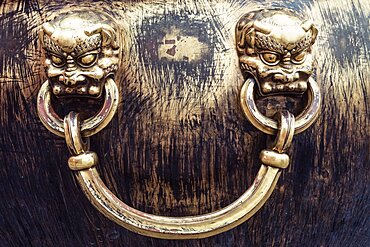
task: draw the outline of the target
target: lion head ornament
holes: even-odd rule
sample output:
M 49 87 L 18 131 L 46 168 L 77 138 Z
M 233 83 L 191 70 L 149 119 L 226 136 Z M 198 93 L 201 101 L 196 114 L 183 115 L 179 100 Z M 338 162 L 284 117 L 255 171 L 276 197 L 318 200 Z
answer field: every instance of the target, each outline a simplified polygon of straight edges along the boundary
M 120 52 L 117 27 L 113 19 L 107 15 L 102 13 L 87 11 L 74 11 L 58 15 L 55 19 L 43 25 L 39 35 L 40 40 L 46 54 L 45 64 L 46 68 L 46 72 L 53 92 L 57 97 L 66 96 L 84 96 L 92 98 L 98 98 L 102 95 L 103 87 L 107 78 L 113 78 L 118 67 Z
M 314 44 L 317 34 L 317 30 L 311 20 L 305 20 L 290 11 L 281 9 L 266 11 L 262 10 L 250 12 L 241 18 L 236 27 L 236 34 L 237 50 L 239 57 L 240 66 L 244 74 L 252 75 L 257 81 L 259 87 L 259 91 L 262 96 L 278 94 L 303 94 L 307 89 L 307 81 L 313 71 L 313 66 L 312 45 Z

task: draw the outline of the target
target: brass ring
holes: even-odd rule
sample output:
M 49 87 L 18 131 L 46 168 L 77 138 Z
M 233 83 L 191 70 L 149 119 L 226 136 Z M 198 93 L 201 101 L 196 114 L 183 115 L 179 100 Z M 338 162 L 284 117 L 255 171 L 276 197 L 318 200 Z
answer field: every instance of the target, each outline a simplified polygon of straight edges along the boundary
M 258 211 L 268 199 L 274 189 L 281 172 L 280 168 L 276 166 L 262 164 L 256 177 L 250 188 L 235 201 L 226 207 L 214 212 L 197 216 L 171 217 L 159 216 L 139 211 L 127 205 L 118 198 L 109 190 L 101 179 L 99 174 L 95 167 L 90 162 L 88 166 L 81 165 L 77 170 L 75 174 L 80 185 L 85 194 L 94 206 L 104 215 L 118 224 L 134 232 L 144 235 L 158 238 L 173 239 L 194 239 L 212 236 L 234 228 L 248 219 Z M 280 119 L 281 126 L 274 147 L 282 151 L 282 147 L 286 148 L 290 145 L 294 130 L 294 116 L 289 113 L 281 113 Z M 78 121 L 78 114 L 69 114 L 65 119 L 66 128 L 71 132 L 65 136 L 67 143 L 72 146 L 71 150 L 74 155 L 79 155 L 79 151 L 76 152 L 72 150 L 81 150 L 85 151 L 81 141 L 81 134 L 79 128 L 76 128 Z M 95 163 L 97 163 L 97 157 Z
M 251 124 L 261 131 L 267 134 L 273 135 L 277 132 L 278 128 L 278 124 L 276 120 L 267 117 L 261 113 L 258 109 L 254 99 L 254 90 L 256 82 L 252 77 L 247 79 L 242 87 L 240 95 L 240 101 L 242 109 L 245 115 Z M 306 108 L 296 117 L 295 126 L 295 134 L 301 133 L 314 123 L 320 111 L 321 105 L 321 96 L 319 87 L 317 83 L 314 79 L 310 77 L 308 81 L 308 102 Z
M 114 115 L 117 109 L 119 96 L 118 89 L 113 79 L 109 78 L 106 81 L 104 88 L 105 88 L 105 96 L 104 103 L 102 107 L 97 114 L 81 122 L 81 131 L 83 137 L 87 137 L 91 136 L 95 134 L 104 128 L 110 122 Z M 48 81 L 45 81 L 41 87 L 38 94 L 37 103 L 37 108 L 39 117 L 41 121 L 48 130 L 57 135 L 61 137 L 65 136 L 64 124 L 63 121 L 54 110 L 51 103 L 51 95 L 52 91 Z

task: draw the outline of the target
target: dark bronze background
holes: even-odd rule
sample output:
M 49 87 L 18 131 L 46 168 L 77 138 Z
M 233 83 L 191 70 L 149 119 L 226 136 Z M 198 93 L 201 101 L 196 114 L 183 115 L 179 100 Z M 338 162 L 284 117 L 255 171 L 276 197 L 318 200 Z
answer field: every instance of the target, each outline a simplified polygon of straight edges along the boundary
M 240 246 L 368 246 L 370 239 L 369 109 L 370 84 L 369 79 L 369 24 L 370 4 L 367 0 L 277 1 L 194 1 L 127 1 L 123 3 L 116 1 L 19 1 L 2 2 L 0 8 L 0 246 Z M 52 134 L 41 124 L 36 112 L 36 93 L 46 77 L 41 62 L 41 48 L 36 34 L 45 19 L 62 8 L 85 6 L 110 12 L 128 30 L 125 62 L 127 69 L 123 70 L 118 81 L 122 98 L 117 115 L 109 126 L 91 139 L 93 148 L 99 155 L 101 163 L 98 167 L 108 187 L 130 205 L 147 212 L 165 215 L 187 215 L 211 212 L 229 204 L 241 195 L 251 183 L 258 169 L 258 153 L 266 144 L 266 135 L 252 127 L 244 117 L 238 105 L 238 94 L 243 81 L 238 64 L 234 41 L 234 29 L 238 19 L 246 12 L 259 6 L 268 7 L 275 6 L 286 7 L 309 15 L 318 26 L 319 36 L 315 45 L 317 62 L 316 78 L 322 89 L 323 109 L 318 121 L 308 130 L 296 136 L 290 152 L 292 165 L 284 171 L 272 196 L 259 212 L 246 223 L 230 231 L 208 239 L 185 241 L 159 240 L 141 236 L 119 227 L 97 212 L 84 196 L 67 165 L 68 151 L 63 139 Z M 182 53 L 198 53 L 194 58 L 173 54 L 173 45 L 183 46 Z M 185 46 L 184 41 L 190 42 L 193 46 Z

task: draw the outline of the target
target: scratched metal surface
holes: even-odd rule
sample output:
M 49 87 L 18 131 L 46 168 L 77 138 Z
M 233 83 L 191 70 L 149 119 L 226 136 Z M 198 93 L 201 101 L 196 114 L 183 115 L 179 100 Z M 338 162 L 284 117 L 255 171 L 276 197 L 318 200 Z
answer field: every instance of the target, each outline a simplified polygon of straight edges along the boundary
M 279 1 L 244 1 L 240 0 L 206 1 L 102 1 L 98 2 L 78 1 L 18 1 L 1 2 L 0 10 L 0 246 L 368 246 L 370 238 L 369 108 L 370 83 L 369 78 L 369 24 L 370 2 L 365 0 Z M 118 115 L 106 129 L 92 138 L 91 149 L 98 153 L 101 161 L 99 169 L 107 185 L 128 204 L 146 212 L 167 215 L 189 215 L 210 212 L 227 205 L 240 196 L 251 183 L 258 169 L 258 152 L 266 146 L 266 136 L 252 127 L 243 116 L 237 103 L 238 93 L 243 81 L 238 65 L 234 42 L 234 30 L 236 22 L 246 11 L 274 6 L 289 8 L 310 16 L 319 27 L 319 36 L 315 48 L 317 63 L 316 79 L 321 86 L 323 97 L 323 112 L 312 128 L 295 137 L 290 153 L 292 164 L 284 172 L 272 196 L 261 210 L 249 221 L 230 231 L 208 239 L 187 241 L 166 241 L 140 236 L 124 229 L 107 220 L 91 206 L 80 190 L 67 166 L 68 152 L 64 140 L 53 135 L 42 126 L 36 114 L 36 94 L 45 78 L 37 32 L 43 22 L 59 11 L 82 6 L 107 11 L 117 19 L 125 31 L 125 61 L 118 80 L 122 97 Z

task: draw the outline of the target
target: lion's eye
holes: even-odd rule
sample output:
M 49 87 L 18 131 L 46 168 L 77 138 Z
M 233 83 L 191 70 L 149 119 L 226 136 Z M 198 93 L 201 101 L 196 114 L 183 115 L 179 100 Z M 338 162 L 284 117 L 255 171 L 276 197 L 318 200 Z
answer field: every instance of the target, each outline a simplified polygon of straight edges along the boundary
M 274 65 L 278 64 L 280 59 L 279 60 L 279 55 L 275 53 L 267 52 L 261 54 L 262 60 L 269 65 Z
M 292 62 L 299 64 L 304 62 L 304 61 L 306 57 L 306 52 L 304 51 L 302 52 L 301 52 L 297 54 L 295 54 L 292 58 Z
M 63 66 L 64 64 L 64 60 L 60 57 L 55 55 L 51 55 L 51 60 L 54 66 L 59 67 Z
M 96 62 L 97 58 L 97 54 L 86 54 L 88 55 L 81 56 L 78 60 L 79 64 L 84 67 L 89 67 L 91 66 Z

